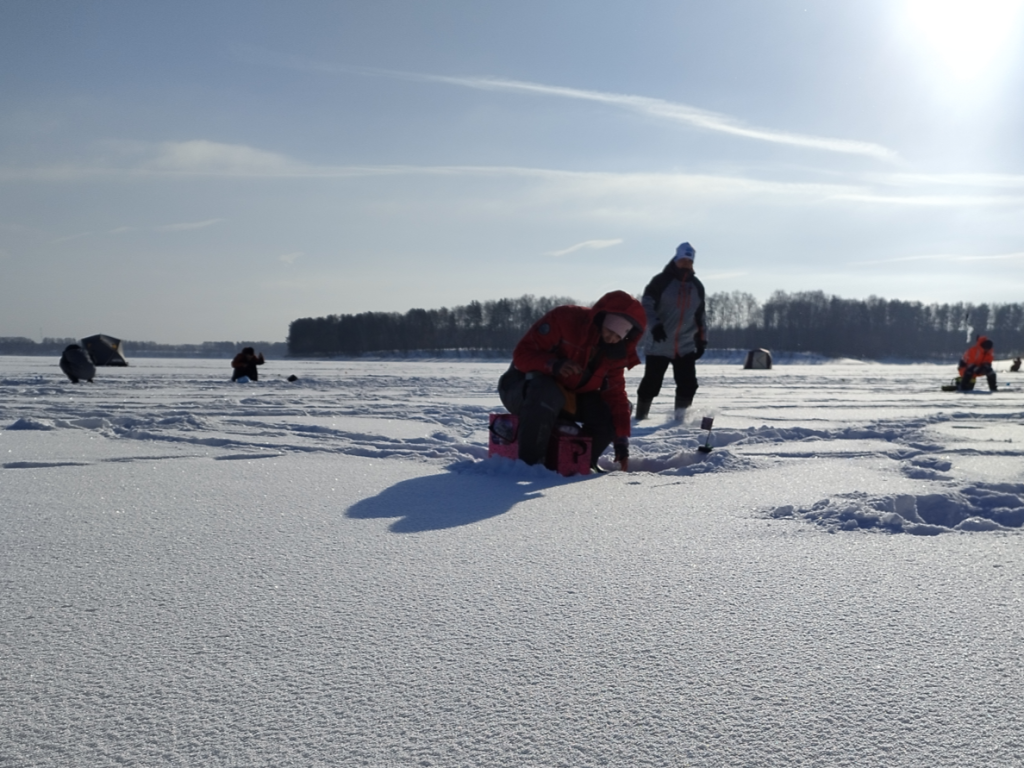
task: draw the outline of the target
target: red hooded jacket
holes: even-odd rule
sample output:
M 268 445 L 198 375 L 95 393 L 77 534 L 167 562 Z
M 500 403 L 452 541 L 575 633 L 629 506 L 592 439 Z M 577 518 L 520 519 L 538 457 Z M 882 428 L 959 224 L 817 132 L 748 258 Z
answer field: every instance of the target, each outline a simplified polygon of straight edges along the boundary
M 599 392 L 612 411 L 616 437 L 630 436 L 630 408 L 625 386 L 624 371 L 640 363 L 636 347 L 646 323 L 642 304 L 624 291 L 615 291 L 605 295 L 591 308 L 569 305 L 556 307 L 535 323 L 515 347 L 512 360 L 515 368 L 524 373 L 539 372 L 554 376 L 559 362 L 571 360 L 585 370 L 582 374 L 556 380 L 569 393 Z M 604 315 L 609 312 L 625 316 L 635 325 L 624 341 L 624 354 L 620 359 L 598 354 Z

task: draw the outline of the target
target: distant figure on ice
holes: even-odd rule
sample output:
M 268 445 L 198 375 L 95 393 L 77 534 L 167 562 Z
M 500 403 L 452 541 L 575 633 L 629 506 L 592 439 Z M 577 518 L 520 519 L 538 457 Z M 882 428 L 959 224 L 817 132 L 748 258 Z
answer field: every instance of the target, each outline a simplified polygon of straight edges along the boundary
M 650 342 L 647 347 L 645 372 L 638 389 L 636 417 L 638 421 L 648 418 L 653 400 L 660 392 L 664 376 L 671 362 L 676 385 L 675 396 L 675 418 L 681 421 L 698 388 L 695 363 L 703 354 L 707 345 L 707 335 L 705 317 L 705 289 L 700 280 L 695 277 L 693 266 L 696 251 L 687 241 L 679 245 L 673 258 L 660 273 L 653 278 L 645 288 L 642 301 L 650 334 Z
M 537 321 L 514 348 L 512 365 L 499 381 L 498 392 L 504 406 L 519 418 L 518 442 L 520 459 L 531 465 L 544 461 L 552 432 L 560 416 L 582 425 L 583 433 L 591 437 L 591 468 L 597 470 L 597 458 L 614 442 L 615 459 L 624 471 L 628 469 L 630 425 L 630 404 L 626 393 L 624 371 L 639 363 L 636 346 L 645 328 L 644 312 L 640 303 L 622 290 L 604 295 L 592 308 L 568 305 L 556 307 Z
M 264 358 L 261 352 L 258 356 L 253 347 L 244 347 L 242 351 L 235 356 L 231 364 L 233 369 L 232 381 L 236 381 L 244 376 L 253 381 L 258 381 L 258 375 L 257 366 L 265 364 Z
M 992 367 L 994 359 L 993 350 L 993 342 L 985 336 L 979 336 L 975 344 L 965 352 L 958 365 L 960 379 L 958 387 L 962 391 L 968 391 L 973 390 L 976 377 L 983 375 L 986 377 L 988 385 L 990 391 L 997 391 L 997 384 L 996 375 Z
M 65 348 L 60 359 L 59 364 L 61 369 L 74 384 L 83 379 L 92 383 L 96 368 L 88 354 L 79 344 L 72 344 Z
M 1019 372 L 1021 367 L 1021 357 L 1016 357 L 1013 361 L 1009 372 Z

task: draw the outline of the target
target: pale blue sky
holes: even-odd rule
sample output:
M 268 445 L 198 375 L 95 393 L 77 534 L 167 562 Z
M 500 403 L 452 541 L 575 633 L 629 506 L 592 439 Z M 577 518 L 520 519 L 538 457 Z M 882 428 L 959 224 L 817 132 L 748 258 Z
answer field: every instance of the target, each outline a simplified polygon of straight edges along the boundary
M 306 316 L 447 306 L 517 295 L 568 295 L 587 302 L 614 288 L 638 293 L 685 239 L 697 248 L 696 268 L 710 292 L 744 290 L 763 300 L 777 289 L 943 302 L 1024 302 L 1024 17 L 1021 0 L 853 0 L 678 2 L 423 2 L 60 2 L 4 0 L 0 16 L 0 335 L 79 336 L 100 332 L 131 339 L 170 342 L 241 339 L 285 340 L 289 321 Z

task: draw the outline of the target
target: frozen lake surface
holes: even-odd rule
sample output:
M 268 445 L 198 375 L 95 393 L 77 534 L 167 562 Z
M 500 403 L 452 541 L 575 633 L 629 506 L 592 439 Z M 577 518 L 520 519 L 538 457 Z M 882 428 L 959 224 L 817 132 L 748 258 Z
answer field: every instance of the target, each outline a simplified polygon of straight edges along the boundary
M 231 384 L 227 362 L 139 358 L 127 369 L 100 369 L 94 384 L 71 385 L 50 358 L 0 357 L 0 766 L 35 766 L 1018 766 L 1024 749 L 1024 382 L 1002 372 L 1000 393 L 943 393 L 953 366 L 834 363 L 745 371 L 735 364 L 699 364 L 700 391 L 684 424 L 672 422 L 669 386 L 633 436 L 631 470 L 573 479 L 486 455 L 487 414 L 500 409 L 494 386 L 506 363 L 443 361 L 268 361 L 258 383 Z M 699 454 L 704 415 L 714 415 L 715 449 Z M 641 368 L 626 377 L 634 394 Z

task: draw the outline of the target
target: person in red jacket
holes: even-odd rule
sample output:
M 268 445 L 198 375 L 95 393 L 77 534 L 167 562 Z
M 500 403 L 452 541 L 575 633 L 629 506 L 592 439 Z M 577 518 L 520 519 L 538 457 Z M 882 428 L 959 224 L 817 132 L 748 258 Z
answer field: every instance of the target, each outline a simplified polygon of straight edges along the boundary
M 592 441 L 591 466 L 597 469 L 597 458 L 614 442 L 615 458 L 624 471 L 628 469 L 631 406 L 626 393 L 624 371 L 640 363 L 635 348 L 645 328 L 645 316 L 641 303 L 622 290 L 605 294 L 592 308 L 568 305 L 557 307 L 546 314 L 531 327 L 514 349 L 512 365 L 499 381 L 498 392 L 504 406 L 519 417 L 518 443 L 520 459 L 531 465 L 544 461 L 551 434 L 560 416 L 579 422 Z
M 997 378 L 992 366 L 994 359 L 993 349 L 994 345 L 992 341 L 984 336 L 979 336 L 975 344 L 965 352 L 959 363 L 958 368 L 960 378 L 959 389 L 965 391 L 973 390 L 976 377 L 985 374 L 990 391 L 997 391 Z

